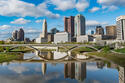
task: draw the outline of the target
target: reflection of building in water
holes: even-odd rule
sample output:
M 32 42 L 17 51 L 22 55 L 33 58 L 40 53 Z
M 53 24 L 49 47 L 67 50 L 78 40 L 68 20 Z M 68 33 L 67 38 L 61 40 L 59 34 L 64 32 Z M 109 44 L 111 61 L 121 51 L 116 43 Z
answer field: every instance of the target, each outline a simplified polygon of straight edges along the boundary
M 112 63 L 108 63 L 107 66 L 109 68 L 118 69 L 119 66 L 116 64 Z
M 103 68 L 105 65 L 105 63 L 103 62 L 97 62 L 96 65 L 97 63 L 97 68 L 103 69 Z
M 46 57 L 47 59 L 51 59 L 51 61 L 54 57 L 52 52 L 48 52 Z
M 125 83 L 125 66 L 123 67 L 113 63 L 110 63 L 106 65 L 110 68 L 112 68 L 117 69 L 119 72 L 119 83 Z
M 45 59 L 49 59 L 52 60 L 53 58 L 54 57 L 52 52 L 41 52 L 40 55 L 41 56 L 45 58 Z
M 53 52 L 54 56 L 54 59 L 59 59 L 64 57 L 68 55 L 67 54 L 66 52 L 59 52 L 55 51 Z
M 86 63 L 80 62 L 76 62 L 75 65 L 75 78 L 78 80 L 83 81 L 86 77 Z
M 42 63 L 42 72 L 44 76 L 46 73 L 47 68 L 47 64 L 46 63 Z
M 64 64 L 64 76 L 65 78 L 69 78 L 74 79 L 75 77 L 75 63 L 68 63 Z
M 64 77 L 67 78 L 76 79 L 82 81 L 86 78 L 86 63 L 78 62 L 74 63 L 68 63 L 64 64 Z
M 120 65 L 119 70 L 119 83 L 125 83 L 125 67 L 121 67 Z
M 76 58 L 81 59 L 86 59 L 90 57 L 87 56 L 82 54 L 78 54 L 77 53 Z

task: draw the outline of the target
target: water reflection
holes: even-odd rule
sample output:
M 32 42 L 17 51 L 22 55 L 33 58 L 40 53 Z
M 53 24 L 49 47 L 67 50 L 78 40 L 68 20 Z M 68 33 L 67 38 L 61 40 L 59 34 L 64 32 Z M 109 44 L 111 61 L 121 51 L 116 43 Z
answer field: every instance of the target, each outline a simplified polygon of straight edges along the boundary
M 47 64 L 46 63 L 42 63 L 42 72 L 44 76 L 46 74 Z
M 66 60 L 77 59 L 75 60 L 80 59 L 86 59 L 90 57 L 83 55 L 80 54 L 74 55 L 71 53 L 70 54 L 72 55 L 67 54 L 69 53 L 63 52 L 54 51 L 50 52 L 52 51 L 48 52 L 40 52 L 40 53 L 39 55 L 38 51 L 36 51 L 35 54 L 36 55 L 40 57 L 42 58 L 40 59 L 53 60 Z
M 125 67 L 121 67 L 120 65 L 119 70 L 119 83 L 125 83 Z
M 26 54 L 15 62 L 9 62 L 1 63 L 0 66 L 0 82 L 3 83 L 125 83 L 125 67 L 112 63 L 107 62 L 103 61 L 96 61 L 96 60 L 93 62 L 84 62 L 84 59 L 83 62 L 79 61 L 67 62 L 60 63 L 56 62 L 54 63 L 41 61 L 41 62 L 37 61 L 38 60 L 40 59 L 36 58 L 32 58 L 35 54 L 35 57 L 39 57 L 40 56 L 36 56 L 35 53 L 29 53 L 29 56 L 27 52 Z M 64 57 L 67 56 L 67 53 L 51 52 L 41 52 L 41 55 L 45 58 L 51 60 L 59 59 Z M 26 59 L 29 59 L 27 58 L 32 59 L 30 58 L 34 59 L 37 62 L 28 61 L 22 62 Z M 64 60 L 73 60 L 73 58 L 72 57 L 68 57 Z M 84 58 L 87 58 L 84 56 L 83 54 Z M 81 54 L 80 57 L 82 56 Z M 19 60 L 19 62 L 17 61 Z M 79 58 L 79 55 L 78 56 Z M 27 56 L 29 57 L 26 57 Z

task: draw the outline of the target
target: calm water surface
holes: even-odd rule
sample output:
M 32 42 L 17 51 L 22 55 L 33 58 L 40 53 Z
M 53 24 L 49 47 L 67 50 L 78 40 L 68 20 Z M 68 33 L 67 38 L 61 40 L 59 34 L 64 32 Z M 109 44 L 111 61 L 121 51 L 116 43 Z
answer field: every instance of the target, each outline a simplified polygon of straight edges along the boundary
M 43 59 L 35 54 L 37 53 L 25 53 L 22 59 L 21 60 L 23 61 L 18 61 L 18 60 L 11 62 L 9 62 L 1 63 L 0 68 L 0 83 L 125 83 L 124 80 L 125 77 L 124 76 L 125 67 L 122 67 L 116 64 L 110 63 L 105 62 L 100 60 L 101 61 L 86 61 L 86 63 L 83 59 L 83 62 L 76 61 L 70 62 L 64 62 L 64 61 L 60 63 L 55 61 L 56 62 L 48 62 L 46 63 L 42 61 L 39 60 Z M 70 59 L 64 56 L 67 56 L 67 53 L 55 52 L 41 52 L 41 56 L 47 59 L 48 60 L 57 60 L 64 57 L 66 58 L 63 60 L 67 60 Z M 78 56 L 74 58 L 81 58 L 87 60 L 85 59 L 89 58 L 83 55 L 76 55 Z M 35 61 L 30 61 L 30 60 L 34 60 Z

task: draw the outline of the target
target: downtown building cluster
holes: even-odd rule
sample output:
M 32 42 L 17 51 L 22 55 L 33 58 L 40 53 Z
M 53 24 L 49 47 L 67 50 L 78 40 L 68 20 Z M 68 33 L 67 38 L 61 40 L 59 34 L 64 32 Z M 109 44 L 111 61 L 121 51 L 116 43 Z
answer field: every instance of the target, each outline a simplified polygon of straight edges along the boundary
M 96 28 L 95 32 L 93 31 L 91 31 L 91 34 L 87 35 L 86 32 L 87 28 L 86 30 L 87 26 L 86 28 L 86 21 L 84 16 L 80 14 L 79 14 L 75 16 L 65 17 L 64 18 L 64 32 L 59 32 L 55 34 L 54 39 L 54 43 L 58 43 L 73 42 L 84 42 L 82 43 L 87 42 L 103 42 L 103 44 L 105 39 L 105 41 L 110 40 L 115 40 L 117 36 L 117 30 L 115 25 L 107 26 L 106 27 L 106 33 L 105 35 L 104 28 L 101 26 L 96 26 Z
M 9 41 L 24 41 L 24 36 L 25 34 L 23 29 L 21 28 L 18 30 L 16 30 L 12 32 L 12 37 L 6 40 Z
M 86 26 L 86 20 L 84 16 L 80 14 L 79 14 L 75 16 L 64 17 L 64 31 L 60 31 L 55 28 L 52 28 L 49 33 L 47 30 L 47 22 L 45 19 L 43 22 L 42 32 L 38 38 L 34 39 L 34 42 L 37 43 L 50 42 L 57 43 L 74 42 L 90 42 L 99 43 L 103 43 L 103 44 L 108 42 L 109 43 L 120 42 L 124 42 L 125 38 L 125 16 L 120 16 L 116 18 L 116 25 L 111 25 L 105 26 L 105 31 L 104 28 L 102 26 L 98 25 L 94 31 L 92 30 L 90 34 L 86 34 L 87 29 L 88 30 Z M 23 29 L 22 28 L 18 31 L 16 30 L 12 33 L 12 37 L 8 39 L 10 40 L 8 41 L 25 41 L 30 42 L 30 39 L 29 38 L 25 38 L 24 36 L 25 34 Z
M 105 26 L 105 31 L 103 27 L 99 25 L 95 27 L 97 28 L 95 30 L 94 32 L 92 29 L 91 34 L 87 35 L 86 32 L 87 29 L 86 24 L 86 20 L 84 16 L 80 14 L 79 14 L 75 16 L 65 17 L 64 18 L 64 31 L 59 32 L 56 28 L 50 33 L 47 32 L 47 24 L 46 19 L 43 23 L 43 30 L 39 38 L 36 39 L 36 43 L 49 42 L 59 43 L 72 42 L 90 42 L 99 43 L 103 43 L 103 44 L 108 42 L 111 43 L 120 41 L 124 41 L 125 39 L 125 16 L 121 16 L 116 19 L 116 25 L 111 25 Z
M 6 42 L 8 42 L 8 43 L 13 41 L 14 42 L 23 42 L 27 43 L 30 42 L 30 38 L 25 38 L 25 33 L 23 29 L 23 28 L 18 29 L 20 30 L 14 30 L 12 33 L 12 37 L 7 39 Z
M 119 42 L 124 42 L 125 38 L 125 16 L 120 16 L 116 18 L 116 25 L 111 25 L 105 26 L 105 31 L 103 27 L 99 25 L 97 26 L 96 27 L 95 33 L 94 31 L 91 31 L 91 34 L 87 35 L 86 33 L 86 29 L 87 30 L 85 17 L 79 14 L 79 15 L 76 16 L 64 17 L 64 32 L 60 32 L 55 34 L 55 36 L 54 40 L 57 40 L 53 42 L 56 42 L 54 43 L 67 42 L 91 42 L 103 44 L 108 43 L 106 44 L 110 43 Z M 63 37 L 65 32 L 66 35 L 66 33 L 70 35 L 65 36 L 65 38 Z

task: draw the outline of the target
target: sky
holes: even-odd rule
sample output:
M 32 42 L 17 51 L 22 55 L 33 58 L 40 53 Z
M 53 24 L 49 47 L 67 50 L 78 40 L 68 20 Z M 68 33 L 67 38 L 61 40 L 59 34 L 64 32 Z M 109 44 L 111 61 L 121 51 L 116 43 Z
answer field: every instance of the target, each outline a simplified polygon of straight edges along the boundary
M 64 22 L 63 20 L 64 16 L 75 16 L 78 14 L 82 14 L 86 19 L 86 25 L 87 31 L 85 32 L 89 33 L 91 30 L 95 30 L 95 26 L 98 25 L 102 25 L 105 29 L 105 26 L 110 25 L 115 25 L 116 23 L 116 17 L 120 16 L 121 15 L 125 15 L 125 0 L 0 0 L 0 40 L 4 40 L 10 37 L 11 37 L 11 33 L 15 30 L 20 30 L 18 29 L 23 28 L 25 32 L 25 37 L 28 37 L 32 39 L 38 37 L 40 32 L 42 32 L 42 22 L 45 18 L 47 20 L 48 26 L 48 31 L 49 33 L 50 29 L 55 28 L 55 27 L 61 31 L 65 30 L 64 29 Z

